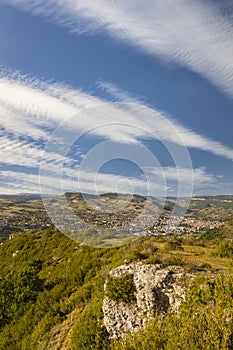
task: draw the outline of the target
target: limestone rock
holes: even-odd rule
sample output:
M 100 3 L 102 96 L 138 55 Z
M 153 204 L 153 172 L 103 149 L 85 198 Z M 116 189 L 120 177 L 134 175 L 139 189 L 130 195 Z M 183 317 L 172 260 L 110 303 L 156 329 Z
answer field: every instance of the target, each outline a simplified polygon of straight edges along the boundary
M 187 285 L 194 275 L 185 273 L 182 267 L 174 266 L 164 267 L 159 264 L 154 265 L 138 262 L 127 265 L 123 265 L 110 271 L 109 276 L 112 279 L 119 279 L 119 284 L 122 276 L 133 276 L 133 282 L 135 290 L 135 302 L 128 303 L 110 299 L 107 295 L 108 285 L 108 280 L 106 281 L 105 286 L 106 295 L 103 301 L 104 324 L 111 338 L 119 339 L 128 332 L 134 331 L 144 326 L 149 319 L 156 317 L 156 315 L 164 315 L 169 312 L 174 313 L 178 311 L 180 306 L 185 299 L 186 289 Z

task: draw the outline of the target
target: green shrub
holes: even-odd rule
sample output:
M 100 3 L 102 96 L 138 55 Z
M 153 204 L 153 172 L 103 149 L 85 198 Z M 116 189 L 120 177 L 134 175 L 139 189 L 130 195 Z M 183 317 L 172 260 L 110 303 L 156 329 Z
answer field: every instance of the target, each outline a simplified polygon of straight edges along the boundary
M 216 255 L 220 257 L 225 257 L 232 258 L 233 256 L 233 243 L 231 241 L 223 240 L 225 241 L 221 241 L 216 248 Z
M 85 309 L 81 313 L 72 331 L 71 336 L 70 347 L 66 350 L 76 350 L 80 349 L 93 350 L 106 350 L 108 347 L 108 340 L 107 333 L 105 329 L 102 325 L 102 310 L 101 312 L 102 304 L 102 300 L 97 298 L 98 299 L 93 299 L 91 304 L 86 305 Z
M 182 251 L 185 249 L 182 246 L 182 239 L 180 238 L 175 237 L 173 238 L 166 243 L 166 244 L 165 250 L 167 251 L 178 250 Z
M 155 320 L 150 322 L 146 328 L 138 331 L 122 340 L 113 342 L 112 350 L 172 350 L 176 349 L 183 350 L 229 350 L 233 349 L 233 273 L 219 275 L 216 280 L 205 280 L 205 277 L 196 279 L 187 294 L 186 300 L 177 315 L 169 315 L 164 318 L 157 317 Z
M 136 290 L 133 279 L 133 274 L 128 274 L 116 278 L 110 277 L 108 278 L 107 285 L 106 294 L 109 299 L 119 302 L 131 303 L 136 301 L 136 297 L 135 294 Z

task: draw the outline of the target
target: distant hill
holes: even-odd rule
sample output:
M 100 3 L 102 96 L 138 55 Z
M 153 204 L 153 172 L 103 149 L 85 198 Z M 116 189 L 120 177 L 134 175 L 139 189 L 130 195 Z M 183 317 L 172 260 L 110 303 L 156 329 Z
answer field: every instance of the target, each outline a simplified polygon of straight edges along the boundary
M 121 226 L 128 225 L 141 214 L 146 206 L 149 214 L 152 218 L 150 222 L 153 223 L 153 215 L 158 218 L 157 212 L 161 212 L 161 216 L 168 218 L 174 208 L 176 199 L 172 197 L 167 198 L 164 204 L 162 198 L 147 197 L 135 194 L 104 193 L 99 196 L 87 194 L 69 192 L 64 195 L 71 209 L 85 224 L 112 230 Z M 21 194 L 17 195 L 0 195 L 0 241 L 8 238 L 10 234 L 23 231 L 39 230 L 46 229 L 54 226 L 46 212 L 41 197 L 36 194 Z M 185 216 L 189 218 L 225 222 L 233 213 L 233 196 L 220 195 L 218 196 L 195 196 L 191 201 L 189 207 L 186 212 Z M 141 220 L 142 225 L 137 224 L 136 226 L 127 228 L 129 232 L 133 231 L 143 232 L 144 226 Z M 181 212 L 185 201 L 180 197 L 176 209 Z M 48 197 L 46 198 L 51 201 L 51 205 L 56 205 L 56 197 Z M 71 229 L 79 232 L 79 224 Z

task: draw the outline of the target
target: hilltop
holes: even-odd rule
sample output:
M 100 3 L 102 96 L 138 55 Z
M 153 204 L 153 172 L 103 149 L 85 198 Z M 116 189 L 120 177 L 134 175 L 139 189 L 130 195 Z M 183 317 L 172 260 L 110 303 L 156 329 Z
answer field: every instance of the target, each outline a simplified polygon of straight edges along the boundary
M 0 245 L 1 273 L 0 287 L 1 313 L 0 350 L 40 349 L 49 350 L 61 349 L 65 350 L 90 349 L 97 350 L 114 349 L 164 349 L 171 350 L 175 348 L 186 349 L 188 344 L 194 349 L 231 349 L 233 336 L 232 321 L 233 294 L 232 296 L 233 278 L 231 270 L 233 253 L 232 232 L 233 217 L 220 228 L 185 237 L 142 237 L 121 247 L 115 248 L 93 248 L 79 244 L 53 229 L 49 229 L 32 233 L 19 233 Z M 160 266 L 165 270 L 172 266 L 183 269 L 184 273 L 195 277 L 190 284 L 187 279 L 183 281 L 186 291 L 186 299 L 177 315 L 167 313 L 165 323 L 162 315 L 146 323 L 143 329 L 136 332 L 134 336 L 126 335 L 125 341 L 110 339 L 103 320 L 103 301 L 106 294 L 104 287 L 110 272 L 121 266 L 130 266 L 131 263 L 141 263 L 146 266 Z M 127 278 L 126 283 L 122 280 L 112 286 L 108 296 L 116 301 L 116 309 L 134 301 L 134 290 Z

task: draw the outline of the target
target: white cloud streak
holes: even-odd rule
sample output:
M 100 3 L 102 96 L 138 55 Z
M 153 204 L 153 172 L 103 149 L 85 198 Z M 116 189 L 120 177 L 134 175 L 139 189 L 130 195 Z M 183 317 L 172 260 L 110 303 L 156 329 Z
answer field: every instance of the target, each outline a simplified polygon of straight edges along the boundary
M 73 131 L 77 131 L 77 136 L 81 133 L 91 130 L 91 133 L 117 142 L 136 143 L 142 138 L 155 137 L 162 141 L 166 140 L 175 143 L 182 144 L 187 147 L 197 148 L 229 159 L 233 159 L 233 150 L 219 142 L 214 141 L 183 126 L 166 115 L 166 113 L 151 109 L 146 109 L 146 114 L 144 107 L 137 106 L 138 101 L 132 99 L 135 105 L 130 106 L 107 102 L 103 100 L 69 87 L 58 84 L 49 84 L 45 82 L 25 78 L 12 79 L 12 77 L 5 77 L 0 79 L 0 104 L 3 108 L 0 111 L 0 117 L 1 125 L 5 128 L 6 132 L 11 133 L 16 137 L 23 135 L 35 139 L 41 138 L 47 141 L 53 129 L 57 127 L 61 122 L 66 122 L 67 128 Z M 118 89 L 118 93 L 124 101 L 125 93 Z M 172 126 L 169 131 L 168 122 Z M 179 136 L 175 135 L 175 130 Z M 113 83 L 110 88 L 113 89 Z M 152 133 L 155 129 L 156 133 Z
M 109 102 L 63 85 L 44 82 L 31 78 L 23 77 L 18 74 L 16 78 L 13 74 L 0 77 L 0 122 L 3 130 L 0 142 L 0 158 L 4 166 L 19 166 L 38 169 L 41 157 L 45 159 L 52 173 L 64 160 L 72 180 L 71 173 L 76 160 L 62 155 L 62 149 L 72 133 L 81 135 L 85 132 L 111 140 L 115 143 L 136 144 L 145 139 L 155 138 L 163 142 L 168 142 L 209 152 L 232 160 L 233 151 L 219 142 L 207 138 L 184 127 L 177 122 L 172 121 L 165 113 L 137 105 L 137 101 L 131 105 L 121 105 Z M 66 134 L 62 134 L 56 149 L 44 151 L 44 146 L 51 137 L 53 130 L 62 122 L 66 123 Z M 33 189 L 34 180 L 38 175 L 33 175 L 33 182 L 25 169 L 24 178 L 16 172 L 16 183 L 22 182 L 22 186 L 26 186 L 25 181 L 29 180 L 28 187 Z M 102 174 L 99 186 L 103 189 L 109 188 L 110 184 Z M 125 92 L 111 86 L 112 92 L 116 91 L 123 101 Z M 74 184 L 67 179 L 66 184 L 74 188 Z M 144 186 L 141 180 L 135 187 Z M 173 170 L 165 172 L 169 178 Z M 204 172 L 203 177 L 209 179 L 208 175 Z M 82 179 L 89 178 L 87 172 Z M 116 179 L 109 173 L 108 177 Z M 87 187 L 92 185 L 86 183 Z
M 211 174 L 206 173 L 206 171 L 202 168 L 191 169 L 183 168 L 179 168 L 178 170 L 174 167 L 163 167 L 162 171 L 167 181 L 175 181 L 175 182 L 179 181 L 179 177 L 182 177 L 182 181 L 188 184 L 189 184 L 190 179 L 194 178 L 193 179 L 194 184 L 205 183 L 211 183 L 216 182 L 217 178 Z M 161 176 L 161 169 L 155 167 L 153 168 L 147 168 L 147 172 L 148 171 L 157 176 Z
M 161 58 L 167 62 L 172 61 L 190 69 L 207 79 L 233 97 L 233 28 L 230 16 L 223 16 L 216 2 L 200 0 L 157 0 L 112 1 L 107 0 L 7 0 L 7 3 L 19 7 L 36 15 L 43 15 L 59 24 L 70 28 L 73 33 L 92 33 L 97 30 L 103 30 L 115 37 L 125 40 L 139 48 L 143 51 Z M 229 1 L 225 9 L 225 13 L 232 12 L 233 6 Z
M 145 116 L 144 125 L 142 123 L 140 127 L 153 131 L 156 127 L 156 131 L 159 140 L 165 140 L 184 145 L 187 147 L 194 148 L 205 151 L 213 153 L 217 155 L 225 157 L 231 160 L 233 159 L 233 150 L 229 147 L 224 146 L 222 143 L 212 140 L 205 136 L 195 132 L 186 127 L 185 127 L 169 116 L 164 112 L 157 110 L 151 109 L 149 113 Z M 104 89 L 117 100 L 122 102 L 127 101 L 133 104 L 145 105 L 141 99 L 137 99 L 137 97 L 131 95 L 127 92 L 114 85 L 113 83 L 103 82 L 99 82 L 100 87 Z M 167 121 L 171 122 L 174 130 L 170 129 L 170 133 L 166 124 Z M 177 138 L 176 133 L 173 132 L 176 131 L 179 135 L 181 139 Z M 138 120 L 140 117 L 138 114 Z
M 160 168 L 147 169 L 154 177 L 158 179 L 157 183 L 149 183 L 149 192 L 147 192 L 147 184 L 144 179 L 129 177 L 124 177 L 120 175 L 99 173 L 96 179 L 94 172 L 81 171 L 79 172 L 79 176 L 77 176 L 78 172 L 68 168 L 66 173 L 70 176 L 59 179 L 51 168 L 50 175 L 42 177 L 40 180 L 44 185 L 44 189 L 48 188 L 48 193 L 57 195 L 58 191 L 56 184 L 60 183 L 63 189 L 63 192 L 70 191 L 78 192 L 81 187 L 82 193 L 93 193 L 96 188 L 96 194 L 111 192 L 119 192 L 118 184 L 121 183 L 120 192 L 125 193 L 129 193 L 129 188 L 133 189 L 133 193 L 137 193 L 154 196 L 162 196 L 165 194 L 169 193 L 169 187 L 173 182 L 176 183 L 179 179 L 176 167 L 165 167 L 162 174 Z M 0 186 L 6 193 L 13 188 L 13 193 L 32 192 L 40 192 L 39 178 L 37 174 L 26 173 L 21 171 L 16 172 L 14 171 L 7 170 L 3 171 L 0 171 Z M 207 185 L 216 183 L 216 177 L 205 172 L 201 167 L 193 170 L 187 169 L 179 169 L 179 173 L 182 174 L 182 186 L 185 190 L 190 184 L 190 179 L 193 175 L 194 188 L 199 188 Z M 170 185 L 162 188 L 160 182 L 161 176 L 165 176 L 166 180 Z M 7 186 L 3 187 L 3 186 L 7 179 Z M 126 180 L 127 182 L 122 182 L 122 180 Z M 132 186 L 128 186 L 129 182 Z M 184 191 L 181 195 L 185 195 Z

